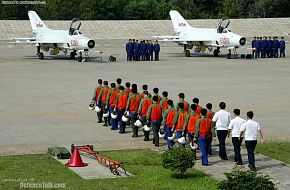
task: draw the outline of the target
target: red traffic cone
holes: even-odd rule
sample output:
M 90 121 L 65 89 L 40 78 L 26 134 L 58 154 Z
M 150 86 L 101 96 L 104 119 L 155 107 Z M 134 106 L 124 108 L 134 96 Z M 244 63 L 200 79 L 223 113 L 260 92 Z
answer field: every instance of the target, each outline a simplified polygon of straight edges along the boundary
M 77 147 L 75 147 L 71 158 L 67 164 L 65 164 L 66 166 L 71 167 L 83 167 L 88 165 L 87 163 L 83 163 L 82 159 L 81 158 Z

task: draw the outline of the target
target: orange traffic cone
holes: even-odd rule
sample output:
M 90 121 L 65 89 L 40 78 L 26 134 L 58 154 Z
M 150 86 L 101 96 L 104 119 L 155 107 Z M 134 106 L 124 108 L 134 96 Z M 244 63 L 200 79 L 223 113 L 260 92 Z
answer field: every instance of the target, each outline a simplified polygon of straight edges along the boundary
M 77 147 L 75 147 L 71 158 L 67 164 L 65 164 L 66 166 L 71 167 L 83 167 L 88 165 L 87 163 L 83 163 L 82 159 L 81 158 Z

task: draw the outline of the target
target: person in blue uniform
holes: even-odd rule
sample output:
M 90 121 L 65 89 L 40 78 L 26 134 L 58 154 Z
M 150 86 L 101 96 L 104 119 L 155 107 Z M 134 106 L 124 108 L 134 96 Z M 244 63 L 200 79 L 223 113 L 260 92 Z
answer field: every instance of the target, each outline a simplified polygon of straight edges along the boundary
M 141 41 L 140 47 L 141 55 L 141 60 L 144 61 L 145 61 L 146 57 L 146 47 L 145 40 Z
M 149 53 L 149 40 L 146 40 L 146 44 L 145 42 L 146 47 L 146 51 L 145 55 L 146 53 L 145 57 L 146 61 L 147 61 L 151 60 L 148 58 L 150 58 Z
M 262 43 L 261 45 L 261 40 L 260 39 L 262 38 L 258 37 L 257 36 L 256 49 L 256 54 L 255 58 L 260 58 L 261 49 Z
M 270 36 L 268 39 L 268 53 L 267 54 L 268 58 L 272 58 L 273 56 L 273 49 L 274 45 L 272 40 Z
M 280 51 L 280 57 L 285 57 L 285 44 L 284 37 L 281 37 L 281 39 L 279 43 Z
M 135 51 L 136 43 L 134 38 L 132 41 L 133 46 L 132 55 L 132 60 L 136 61 Z
M 138 40 L 136 40 L 134 46 L 134 52 L 135 60 L 138 61 L 140 60 L 140 58 L 139 54 L 140 48 Z
M 129 61 L 130 57 L 130 50 L 132 41 L 130 38 L 129 40 L 126 44 L 126 49 L 127 57 L 127 61 Z
M 156 39 L 154 46 L 155 62 L 156 61 L 160 60 L 159 59 L 160 45 L 159 45 L 157 40 Z
M 254 59 L 256 50 L 256 45 L 257 41 L 255 36 L 254 39 L 253 38 L 251 45 L 252 43 L 252 56 Z
M 149 42 L 148 48 L 149 56 L 149 60 L 152 61 L 153 61 L 153 57 L 154 45 L 153 46 L 151 39 Z
M 277 58 L 278 56 L 279 42 L 278 37 L 275 37 L 274 40 L 274 57 Z
M 262 43 L 263 43 L 262 57 L 262 58 L 266 58 L 266 53 L 268 45 L 267 38 L 265 35 Z

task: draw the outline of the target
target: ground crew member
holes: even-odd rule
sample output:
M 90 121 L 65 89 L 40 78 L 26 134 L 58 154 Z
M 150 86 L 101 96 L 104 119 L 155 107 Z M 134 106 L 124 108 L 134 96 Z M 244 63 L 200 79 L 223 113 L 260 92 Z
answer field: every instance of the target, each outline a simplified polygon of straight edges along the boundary
M 251 170 L 255 170 L 256 169 L 255 164 L 255 157 L 254 153 L 257 142 L 257 134 L 259 130 L 261 143 L 264 143 L 264 139 L 263 136 L 259 123 L 253 120 L 252 121 L 254 114 L 252 111 L 248 111 L 250 112 L 247 112 L 247 121 L 241 125 L 240 132 L 240 141 L 242 141 L 242 137 L 244 136 L 248 155 L 248 160 L 249 164 L 248 166 Z
M 153 96 L 152 101 L 153 99 L 153 104 L 151 105 L 150 106 L 147 112 L 147 116 L 146 119 L 148 123 L 149 121 L 153 130 L 153 144 L 158 147 L 159 147 L 159 133 L 160 127 L 162 120 L 162 109 L 158 102 L 158 96 Z
M 115 130 L 118 129 L 117 123 L 117 119 L 112 119 L 111 117 L 111 113 L 115 112 L 114 111 L 116 99 L 117 93 L 118 95 L 118 90 L 116 89 L 116 85 L 115 83 L 111 83 L 111 88 L 108 93 L 107 95 L 106 102 L 106 107 L 109 111 L 109 118 L 108 116 L 109 126 L 111 123 L 111 130 Z
M 274 40 L 274 57 L 277 58 L 278 56 L 279 42 L 278 37 L 275 37 Z
M 94 93 L 92 99 L 94 101 L 98 104 L 98 97 L 100 92 L 102 88 L 102 79 L 98 79 L 98 86 L 95 88 Z M 98 112 L 97 115 L 98 119 L 98 123 L 102 123 L 102 117 L 103 117 L 101 112 Z
M 281 37 L 281 39 L 279 43 L 280 51 L 280 57 L 285 57 L 285 44 L 284 37 Z
M 122 117 L 124 114 L 126 107 L 128 98 L 124 91 L 124 88 L 125 87 L 121 86 L 119 88 L 119 93 L 117 95 L 115 104 L 116 106 L 114 111 L 117 111 L 118 117 L 117 119 L 119 124 L 119 133 L 124 134 L 125 132 L 126 123 L 122 121 Z
M 104 81 L 103 84 L 103 86 L 99 94 L 98 99 L 99 105 L 101 105 L 102 114 L 108 111 L 106 108 L 107 96 L 108 92 L 110 88 L 108 86 L 108 81 Z M 104 120 L 105 122 L 103 126 L 108 126 L 108 118 L 105 117 Z
M 137 88 L 134 87 L 133 89 L 132 87 L 132 94 L 130 94 L 127 104 L 126 109 L 126 111 L 129 111 L 130 115 L 130 119 L 132 130 L 133 128 L 133 136 L 131 137 L 137 138 L 138 136 L 138 126 L 135 126 L 134 123 L 136 122 L 138 114 L 138 109 L 141 101 L 141 97 L 139 96 L 137 92 Z M 133 87 L 133 85 L 131 86 Z
M 197 106 L 196 112 L 199 116 L 200 115 L 202 107 L 200 106 L 199 105 L 199 99 L 197 98 L 193 98 L 193 100 L 192 100 L 194 104 L 198 105 Z
M 151 99 L 150 97 L 149 99 L 149 95 L 148 91 L 145 90 L 143 93 L 144 94 L 144 98 L 142 98 L 142 99 L 139 106 L 138 111 L 139 118 L 143 123 L 144 124 L 146 123 L 146 119 L 147 113 L 148 110 L 150 105 L 153 103 Z M 144 141 L 148 141 L 149 139 L 149 133 L 151 132 L 144 131 Z
M 136 49 L 134 48 L 137 48 L 136 42 L 134 38 L 132 41 L 133 46 L 132 57 L 133 60 L 136 61 L 136 58 L 135 53 Z
M 211 121 L 215 113 L 211 110 L 212 108 L 212 104 L 211 103 L 207 103 L 206 106 L 207 110 L 207 114 L 206 117 L 210 119 Z M 211 135 L 210 137 L 210 143 L 208 151 L 209 155 L 212 155 L 213 154 L 212 149 L 212 139 L 213 139 Z
M 268 37 L 264 36 L 263 43 L 262 57 L 262 58 L 266 58 L 266 52 L 268 47 L 268 43 L 267 38 Z
M 184 110 L 184 104 L 183 102 L 179 102 L 178 105 L 178 110 L 176 114 L 175 115 L 174 120 L 174 124 L 172 128 L 172 132 L 174 132 L 176 129 L 176 138 L 181 138 L 183 134 L 182 135 L 183 126 L 184 128 L 184 123 L 186 119 L 188 112 L 189 111 Z M 178 143 L 179 147 L 184 147 L 186 146 L 180 143 Z
M 169 101 L 168 96 L 168 92 L 167 91 L 163 91 L 162 94 L 162 100 L 160 101 L 160 105 L 162 108 L 163 112 L 168 109 L 168 99 Z
M 122 80 L 121 78 L 117 78 L 116 81 L 117 85 L 116 88 L 119 92 L 119 87 L 121 86 Z
M 195 136 L 194 141 L 198 141 L 202 155 L 202 165 L 207 166 L 208 166 L 208 148 L 210 140 L 210 136 L 216 137 L 215 136 L 215 131 L 213 122 L 210 119 L 206 118 L 207 111 L 206 109 L 202 109 L 201 111 L 201 115 L 202 117 L 197 121 L 195 131 Z
M 128 39 L 130 40 L 126 43 L 126 49 L 127 57 L 127 61 L 131 61 L 132 60 L 131 51 L 132 53 L 131 47 L 132 49 L 131 43 L 132 45 L 132 39 Z
M 256 49 L 257 47 L 256 53 L 257 51 L 257 57 L 255 58 L 260 58 L 261 54 L 262 46 L 262 37 L 258 37 L 257 42 L 257 46 Z
M 148 91 L 148 85 L 143 85 L 142 88 L 143 92 L 141 96 L 141 98 L 144 98 L 145 94 L 143 93 L 146 91 Z M 152 95 L 148 92 L 148 96 L 150 99 Z
M 187 136 L 185 135 L 187 134 L 188 139 L 191 144 L 194 138 L 195 129 L 197 120 L 201 117 L 200 116 L 196 111 L 197 111 L 197 105 L 195 104 L 191 104 L 191 112 L 188 114 L 184 123 L 183 130 L 183 136 Z M 196 157 L 196 151 L 194 151 L 195 159 Z
M 174 118 L 176 113 L 176 109 L 174 107 L 173 101 L 171 100 L 169 100 L 167 101 L 168 105 L 168 109 L 164 111 L 163 115 L 162 126 L 164 126 L 165 132 L 165 137 L 167 141 L 167 143 L 168 149 L 173 148 L 174 144 L 174 141 L 168 139 L 169 136 L 172 136 L 172 130 L 171 132 L 174 122 Z
M 146 47 L 147 49 L 145 42 L 145 40 L 144 40 L 142 41 L 141 42 L 140 48 L 141 54 L 141 60 L 144 61 L 146 60 Z
M 148 48 L 149 56 L 149 60 L 152 61 L 153 61 L 153 57 L 154 45 L 153 46 L 151 39 L 149 42 Z
M 183 103 L 184 104 L 184 108 L 183 109 L 188 112 L 190 112 L 189 103 L 183 99 L 185 99 L 185 97 L 184 93 L 179 93 L 178 97 L 179 101 L 177 105 L 176 108 L 177 112 L 179 110 L 179 106 L 178 108 L 179 103 Z
M 137 39 L 134 47 L 135 50 L 134 54 L 135 52 L 135 59 L 138 61 L 140 61 L 140 45 Z
M 238 163 L 236 164 L 239 165 L 243 165 L 243 163 L 240 152 L 240 148 L 243 138 L 243 136 L 240 140 L 240 131 L 241 125 L 246 121 L 238 116 L 240 115 L 240 109 L 234 109 L 233 111 L 235 118 L 231 120 L 228 129 L 228 136 L 229 138 L 231 133 L 232 137 L 232 144 L 233 142 L 235 156 L 234 157 L 234 162 Z
M 133 93 L 132 92 L 132 89 L 130 89 L 131 84 L 129 83 L 131 82 L 126 82 L 125 85 L 126 89 L 125 87 L 125 92 L 129 98 L 129 94 Z
M 155 61 L 159 61 L 160 44 L 159 46 L 158 41 L 156 40 L 154 45 L 154 49 Z
M 273 56 L 273 52 L 274 44 L 270 36 L 268 39 L 268 58 L 272 58 Z
M 219 142 L 219 157 L 223 160 L 228 160 L 226 150 L 225 144 L 225 140 L 227 136 L 228 131 L 228 127 L 231 120 L 231 117 L 229 112 L 225 111 L 226 105 L 224 102 L 220 102 L 220 105 L 219 103 L 220 110 L 214 114 L 214 116 L 212 120 L 215 124 L 216 125 L 217 135 Z
M 159 91 L 159 89 L 158 88 L 154 88 L 153 91 L 153 97 L 156 96 L 158 97 L 158 104 L 160 104 L 160 102 L 162 99 L 162 97 L 158 95 Z
M 257 41 L 255 36 L 254 39 L 253 39 L 251 44 L 252 46 L 252 57 L 254 58 L 255 57 L 256 47 L 256 43 Z
M 150 60 L 149 51 L 149 40 L 146 40 L 146 44 L 145 42 L 146 48 L 146 61 L 149 61 Z

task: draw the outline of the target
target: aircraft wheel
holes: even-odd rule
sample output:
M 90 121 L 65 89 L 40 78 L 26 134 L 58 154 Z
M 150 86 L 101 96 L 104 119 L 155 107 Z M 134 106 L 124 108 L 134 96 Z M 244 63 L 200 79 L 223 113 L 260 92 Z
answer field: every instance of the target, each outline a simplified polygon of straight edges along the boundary
M 78 62 L 82 62 L 82 56 L 78 56 Z
M 44 55 L 41 51 L 39 54 L 39 59 L 42 60 L 44 59 Z
M 216 48 L 213 53 L 214 53 L 214 57 L 218 57 L 218 54 L 219 52 Z
M 185 51 L 185 56 L 188 57 L 190 57 L 190 51 L 188 50 Z
M 71 52 L 70 54 L 70 58 L 73 59 L 75 59 L 75 52 Z

